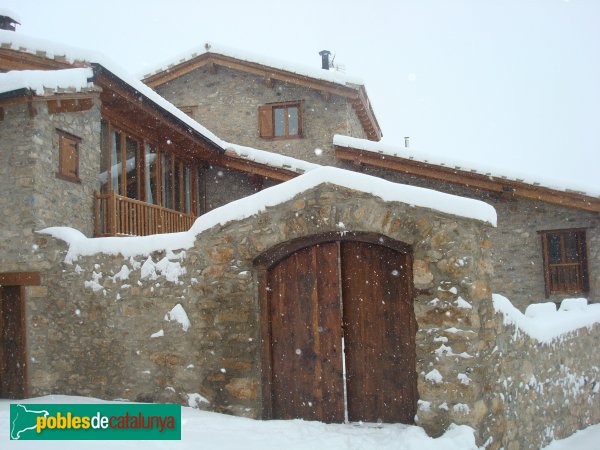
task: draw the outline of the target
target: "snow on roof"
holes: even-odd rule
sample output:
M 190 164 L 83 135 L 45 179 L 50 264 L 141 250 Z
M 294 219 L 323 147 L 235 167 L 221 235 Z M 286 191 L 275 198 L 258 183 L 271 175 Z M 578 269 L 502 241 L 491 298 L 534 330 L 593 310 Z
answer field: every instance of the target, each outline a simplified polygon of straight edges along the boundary
M 101 53 L 88 51 L 58 44 L 53 42 L 31 37 L 18 33 L 0 30 L 0 46 L 33 54 L 40 54 L 51 59 L 57 54 L 71 62 L 77 61 L 91 63 L 97 63 L 161 107 L 169 112 L 196 131 L 203 135 L 220 147 L 231 152 L 233 156 L 278 168 L 286 168 L 301 173 L 314 169 L 317 165 L 293 158 L 226 142 L 183 112 L 136 78 Z M 25 72 L 39 72 L 39 78 L 45 78 L 48 88 L 52 83 L 52 76 L 61 76 L 65 78 L 59 83 L 62 88 L 67 82 L 68 74 L 83 73 L 70 71 L 86 70 L 90 69 L 70 69 L 58 71 L 21 71 Z M 6 89 L 3 82 L 1 92 L 6 92 L 17 88 L 28 87 L 25 82 L 14 82 L 21 85 L 13 89 L 7 84 Z M 51 75 L 51 73 L 60 73 L 60 75 Z M 19 75 L 13 75 L 17 80 Z
M 514 325 L 517 330 L 542 343 L 549 344 L 569 333 L 580 328 L 589 327 L 600 322 L 600 304 L 592 304 L 588 305 L 586 299 L 566 299 L 562 301 L 561 308 L 557 311 L 554 304 L 548 304 L 538 305 L 534 308 L 529 307 L 525 315 L 511 304 L 510 299 L 498 294 L 492 294 L 493 302 L 495 311 L 503 314 L 503 324 L 508 325 Z
M 4 30 L 0 30 L 0 47 L 7 48 L 36 55 L 50 59 L 63 59 L 69 63 L 91 61 L 95 61 L 103 56 L 99 53 L 61 44 L 11 31 Z
M 281 70 L 299 75 L 330 82 L 346 86 L 364 85 L 364 81 L 359 78 L 349 76 L 333 70 L 325 70 L 319 67 L 315 67 L 291 63 L 287 61 L 268 56 L 262 55 L 212 43 L 205 43 L 205 44 L 171 57 L 157 65 L 151 70 L 146 69 L 144 75 L 140 74 L 140 78 L 146 78 L 157 73 L 168 70 L 173 67 L 207 53 L 217 54 Z
M 99 64 L 153 102 L 176 117 L 196 131 L 222 148 L 223 141 L 215 135 L 165 99 L 117 64 L 101 53 L 88 51 L 62 45 L 42 39 L 35 38 L 18 33 L 0 30 L 0 47 L 9 48 L 20 51 L 44 56 L 51 59 L 58 55 L 63 57 L 71 63 L 76 61 Z
M 14 21 L 20 24 L 22 22 L 19 15 L 8 9 L 4 8 L 0 8 L 0 16 L 3 16 L 8 17 Z
M 399 146 L 341 135 L 334 135 L 333 144 L 339 146 L 363 150 L 384 155 L 394 156 L 421 162 L 497 178 L 502 178 L 561 191 L 577 192 L 596 197 L 600 197 L 599 186 L 579 185 L 569 182 L 569 186 L 561 185 L 553 178 L 547 178 L 537 173 L 525 173 L 513 169 L 510 173 L 498 174 L 496 168 L 451 156 L 444 157 Z
M 281 168 L 301 173 L 307 172 L 322 166 L 312 163 L 291 157 L 253 148 L 225 142 L 222 144 L 226 151 L 226 155 L 232 155 L 236 157 L 277 168 Z
M 88 238 L 79 231 L 66 227 L 52 227 L 39 231 L 67 242 L 69 246 L 65 261 L 71 263 L 81 256 L 87 256 L 99 253 L 112 254 L 121 254 L 126 257 L 150 254 L 155 251 L 164 250 L 168 252 L 192 247 L 198 234 L 214 226 L 250 217 L 266 209 L 290 200 L 297 195 L 319 185 L 328 183 L 371 194 L 386 201 L 395 201 L 474 219 L 496 225 L 496 213 L 493 207 L 483 202 L 452 195 L 428 189 L 394 183 L 372 176 L 333 167 L 318 167 L 302 175 L 244 198 L 234 201 L 208 212 L 197 219 L 189 231 L 185 232 L 137 237 L 118 237 Z
M 93 77 L 93 72 L 91 68 L 72 68 L 74 69 L 51 70 L 32 70 L 12 71 L 5 73 L 0 73 L 0 93 L 5 93 L 20 89 L 30 89 L 40 96 L 54 92 L 58 90 L 72 90 L 78 92 L 84 89 L 93 87 L 93 83 L 87 81 Z

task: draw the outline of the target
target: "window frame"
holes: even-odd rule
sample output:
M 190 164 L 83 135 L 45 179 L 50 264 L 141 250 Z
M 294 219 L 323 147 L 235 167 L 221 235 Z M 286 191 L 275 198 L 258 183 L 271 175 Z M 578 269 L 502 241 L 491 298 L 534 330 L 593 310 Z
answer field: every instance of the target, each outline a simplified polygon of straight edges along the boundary
M 120 134 L 122 160 L 126 153 L 126 142 L 128 138 L 136 143 L 136 175 L 137 197 L 132 199 L 198 217 L 206 212 L 205 183 L 205 164 L 193 158 L 183 158 L 173 152 L 166 151 L 152 139 L 144 138 L 123 124 L 104 118 L 103 146 L 109 146 L 108 151 L 103 150 L 103 154 L 101 171 L 105 170 L 107 174 L 111 173 L 111 154 L 112 136 L 115 132 Z M 157 198 L 155 203 L 149 202 L 146 186 L 147 171 L 146 158 L 146 145 L 152 146 L 156 153 L 156 168 Z M 171 175 L 170 192 L 169 190 L 171 207 L 165 206 L 164 190 L 163 159 Z M 121 164 L 120 192 L 116 193 L 127 198 L 126 164 Z M 189 201 L 190 211 L 186 213 L 186 192 L 184 188 L 184 173 L 187 166 L 189 170 Z M 103 193 L 112 189 L 112 183 L 109 176 L 106 183 L 100 186 Z M 175 180 L 176 165 L 178 169 L 179 180 Z M 177 185 L 179 190 L 179 196 L 174 192 Z M 203 192 L 196 192 L 199 188 Z
M 574 228 L 570 229 L 560 229 L 539 231 L 541 238 L 546 299 L 552 295 L 585 294 L 589 292 L 589 247 L 585 228 Z M 554 263 L 550 262 L 550 257 L 549 238 L 552 236 L 558 236 L 560 240 L 560 263 Z M 567 261 L 568 250 L 565 246 L 566 244 L 565 236 L 571 234 L 579 237 L 574 240 L 576 247 L 577 261 L 573 262 Z M 579 266 L 574 277 L 576 283 L 561 282 L 558 273 L 562 268 L 573 267 Z M 553 276 L 553 268 L 557 268 L 557 276 Z
M 259 119 L 259 137 L 271 140 L 279 140 L 298 139 L 303 138 L 303 108 L 304 100 L 295 100 L 282 102 L 268 103 L 259 107 L 258 117 Z M 284 109 L 285 125 L 285 134 L 278 136 L 275 135 L 275 111 Z M 288 109 L 293 107 L 297 108 L 297 128 L 298 132 L 295 134 L 289 134 L 289 116 Z
M 58 170 L 55 175 L 60 179 L 76 183 L 81 183 L 80 174 L 80 148 L 79 144 L 82 142 L 82 138 L 60 129 L 56 129 L 58 136 Z M 66 145 L 71 145 L 75 152 L 74 153 L 76 157 L 75 166 L 75 175 L 68 172 L 68 168 L 63 163 L 64 158 L 63 153 L 66 149 Z

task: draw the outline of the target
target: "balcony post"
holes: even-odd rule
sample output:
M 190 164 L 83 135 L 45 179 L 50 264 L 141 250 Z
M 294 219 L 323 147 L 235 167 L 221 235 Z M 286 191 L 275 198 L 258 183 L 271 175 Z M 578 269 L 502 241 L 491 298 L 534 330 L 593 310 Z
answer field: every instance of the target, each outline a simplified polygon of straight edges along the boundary
M 115 191 L 111 189 L 109 192 L 108 205 L 109 212 L 108 217 L 109 217 L 108 224 L 108 230 L 110 236 L 115 236 L 116 234 L 117 213 L 116 202 L 116 196 Z

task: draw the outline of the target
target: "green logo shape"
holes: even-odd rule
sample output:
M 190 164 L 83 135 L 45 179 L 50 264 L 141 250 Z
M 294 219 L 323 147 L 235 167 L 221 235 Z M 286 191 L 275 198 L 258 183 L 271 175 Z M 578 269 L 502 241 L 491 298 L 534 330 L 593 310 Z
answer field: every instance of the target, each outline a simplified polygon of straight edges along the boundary
M 10 440 L 181 440 L 181 406 L 174 404 L 10 404 Z

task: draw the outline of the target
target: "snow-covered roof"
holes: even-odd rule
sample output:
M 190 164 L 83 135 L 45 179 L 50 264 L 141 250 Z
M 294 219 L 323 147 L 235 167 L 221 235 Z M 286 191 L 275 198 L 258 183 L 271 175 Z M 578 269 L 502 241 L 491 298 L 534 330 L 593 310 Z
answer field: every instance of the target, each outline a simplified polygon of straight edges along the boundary
M 0 30 L 0 48 L 6 48 L 23 52 L 53 60 L 63 60 L 69 63 L 99 61 L 103 56 L 99 53 L 90 51 L 34 37 L 11 31 L 4 30 Z
M 226 151 L 227 155 L 269 166 L 275 168 L 281 168 L 301 173 L 314 169 L 317 165 L 293 158 L 265 151 L 242 146 L 224 141 L 154 91 L 104 55 L 98 52 L 93 52 L 61 45 L 53 42 L 27 36 L 17 33 L 0 30 L 0 46 L 52 59 L 58 57 L 72 63 L 77 61 L 89 64 L 96 63 L 103 67 L 162 108 L 167 111 Z M 16 71 L 0 75 L 5 79 L 0 78 L 0 92 L 6 92 L 21 88 L 28 88 L 35 89 L 38 95 L 42 95 L 44 91 L 43 87 L 83 87 L 88 86 L 87 79 L 92 77 L 92 70 L 87 68 L 47 71 Z
M 51 70 L 32 70 L 12 71 L 5 73 L 0 73 L 0 93 L 10 92 L 15 90 L 26 89 L 33 91 L 39 96 L 51 94 L 57 91 L 73 91 L 77 92 L 93 87 L 93 83 L 87 81 L 93 77 L 93 72 L 91 68 L 75 68 L 71 69 Z
M 232 202 L 210 211 L 198 218 L 189 231 L 185 232 L 137 237 L 120 237 L 88 238 L 78 231 L 68 227 L 50 227 L 39 232 L 51 235 L 68 243 L 69 247 L 65 261 L 71 263 L 81 256 L 87 256 L 99 253 L 110 254 L 121 254 L 126 257 L 143 255 L 162 250 L 169 251 L 192 248 L 198 234 L 217 225 L 247 218 L 259 213 L 270 207 L 289 201 L 297 195 L 319 185 L 327 183 L 374 195 L 386 201 L 394 201 L 486 222 L 496 227 L 496 211 L 492 206 L 483 202 L 423 188 L 395 183 L 376 177 L 333 167 L 319 167 L 293 179 Z
M 262 65 L 303 76 L 338 84 L 346 86 L 353 86 L 364 85 L 364 81 L 356 77 L 352 77 L 334 70 L 325 70 L 319 67 L 315 67 L 291 63 L 280 59 L 241 50 L 212 43 L 206 43 L 202 45 L 176 55 L 170 57 L 149 70 L 145 69 L 145 74 L 140 74 L 141 78 L 146 78 L 150 76 L 167 70 L 175 66 L 195 58 L 204 54 L 217 54 L 256 64 Z
M 345 147 L 375 153 L 381 155 L 392 156 L 452 169 L 467 173 L 471 173 L 499 179 L 505 179 L 528 184 L 534 186 L 539 186 L 563 192 L 574 192 L 595 197 L 600 197 L 600 184 L 595 186 L 581 185 L 576 182 L 570 182 L 568 186 L 559 183 L 554 179 L 547 177 L 540 173 L 526 172 L 515 169 L 505 173 L 498 173 L 498 169 L 479 162 L 464 160 L 454 156 L 442 157 L 424 152 L 400 146 L 342 135 L 334 135 L 333 142 L 334 146 Z
M 226 155 L 231 156 L 269 166 L 274 168 L 290 170 L 299 173 L 304 173 L 322 166 L 312 163 L 291 157 L 240 145 L 224 142 L 223 147 L 226 151 Z
M 191 128 L 222 148 L 224 142 L 214 134 L 158 94 L 135 77 L 130 75 L 126 70 L 101 53 L 65 46 L 46 40 L 32 37 L 17 33 L 0 30 L 0 47 L 7 48 L 53 59 L 60 57 L 71 63 L 78 62 L 95 63 L 101 66 L 156 104 L 176 117 Z

